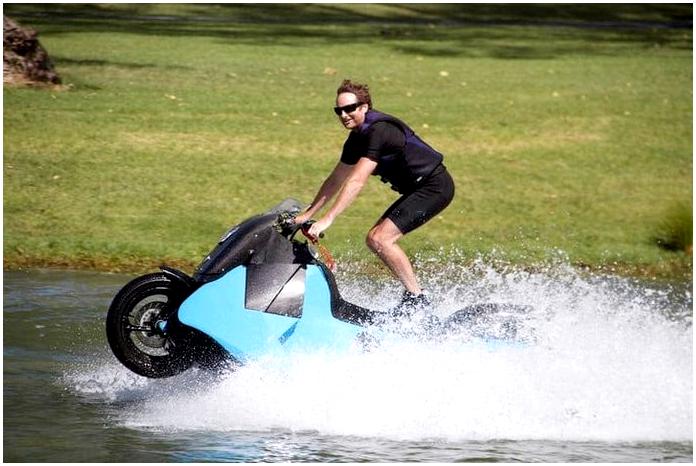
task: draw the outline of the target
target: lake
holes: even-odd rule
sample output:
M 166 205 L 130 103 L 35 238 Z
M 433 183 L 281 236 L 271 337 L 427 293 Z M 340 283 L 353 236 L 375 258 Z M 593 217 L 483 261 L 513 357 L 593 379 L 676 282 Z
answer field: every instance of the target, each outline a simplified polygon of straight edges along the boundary
M 502 271 L 480 264 L 467 268 L 452 267 L 424 278 L 442 316 L 462 305 L 479 301 L 512 302 L 534 306 L 529 321 L 535 332 L 535 342 L 523 348 L 505 348 L 495 351 L 466 347 L 455 336 L 437 342 L 395 337 L 372 351 L 343 354 L 297 354 L 284 358 L 268 358 L 222 374 L 211 374 L 195 368 L 174 378 L 155 380 L 137 376 L 120 365 L 109 350 L 104 331 L 105 314 L 113 295 L 133 276 L 84 272 L 34 270 L 4 272 L 4 459 L 8 462 L 455 462 L 693 462 L 692 290 L 689 285 L 668 285 L 613 277 L 583 276 L 562 265 L 538 272 Z M 345 299 L 373 307 L 390 307 L 400 295 L 398 287 L 346 272 L 336 277 Z

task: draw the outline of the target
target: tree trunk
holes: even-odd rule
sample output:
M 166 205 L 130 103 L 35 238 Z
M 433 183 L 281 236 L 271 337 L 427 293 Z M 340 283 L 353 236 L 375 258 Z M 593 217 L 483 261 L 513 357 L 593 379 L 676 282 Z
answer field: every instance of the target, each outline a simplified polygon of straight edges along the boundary
M 3 82 L 7 84 L 50 84 L 57 85 L 61 83 L 61 79 L 56 72 L 48 55 L 37 39 L 38 33 L 31 29 L 23 28 L 7 16 L 3 16 L 4 33 L 3 38 L 3 57 L 4 65 Z

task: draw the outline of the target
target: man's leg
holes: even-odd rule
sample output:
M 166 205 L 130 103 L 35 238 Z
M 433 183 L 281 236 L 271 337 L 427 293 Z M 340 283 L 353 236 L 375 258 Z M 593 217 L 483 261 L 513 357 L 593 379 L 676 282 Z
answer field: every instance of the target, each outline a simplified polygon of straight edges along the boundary
M 368 246 L 387 266 L 391 271 L 402 283 L 406 290 L 418 296 L 422 292 L 410 261 L 404 251 L 395 243 L 404 235 L 390 218 L 382 218 L 377 223 L 368 233 L 366 240 Z

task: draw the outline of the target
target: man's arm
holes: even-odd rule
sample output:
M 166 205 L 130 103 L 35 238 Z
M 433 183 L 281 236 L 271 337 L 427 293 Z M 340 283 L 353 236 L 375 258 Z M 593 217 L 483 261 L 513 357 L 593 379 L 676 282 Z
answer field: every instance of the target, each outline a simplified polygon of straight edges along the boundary
M 296 216 L 296 223 L 304 223 L 315 215 L 338 191 L 350 175 L 354 167 L 339 161 L 330 174 L 322 184 L 314 199 L 308 208 L 300 215 Z
M 374 171 L 377 165 L 376 161 L 363 157 L 352 167 L 334 204 L 324 216 L 310 227 L 309 233 L 316 236 L 329 227 L 337 216 L 345 210 L 355 199 L 366 183 L 369 177 Z

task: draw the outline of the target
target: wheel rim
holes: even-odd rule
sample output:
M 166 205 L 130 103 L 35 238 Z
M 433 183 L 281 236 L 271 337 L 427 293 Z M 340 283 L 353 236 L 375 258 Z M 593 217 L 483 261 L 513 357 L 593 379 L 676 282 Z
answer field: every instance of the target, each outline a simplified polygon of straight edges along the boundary
M 151 356 L 168 356 L 170 353 L 170 342 L 168 337 L 157 323 L 168 319 L 169 296 L 162 294 L 148 296 L 140 301 L 134 306 L 126 317 L 125 322 L 125 329 L 129 334 L 129 338 L 139 351 Z

